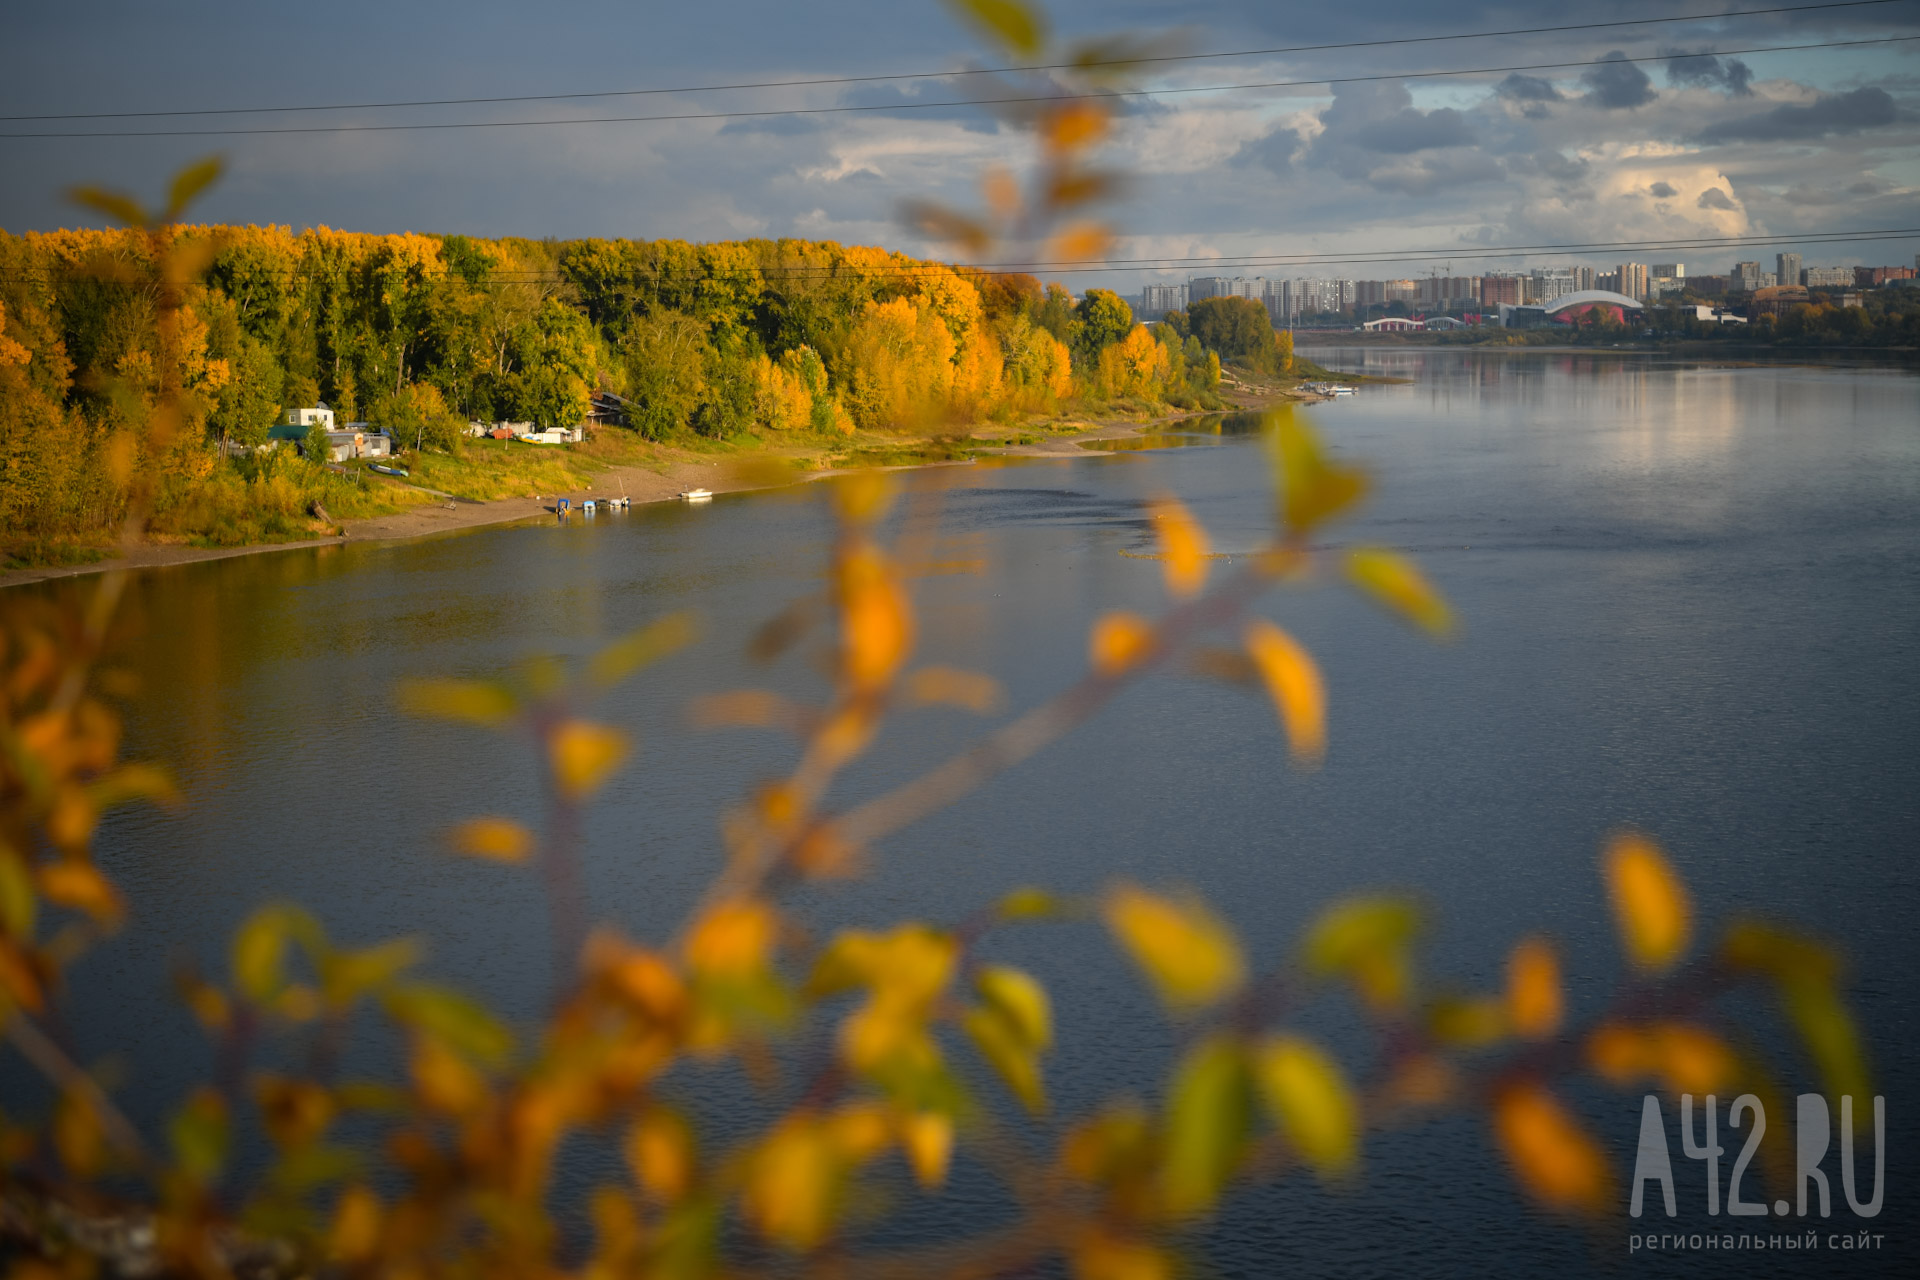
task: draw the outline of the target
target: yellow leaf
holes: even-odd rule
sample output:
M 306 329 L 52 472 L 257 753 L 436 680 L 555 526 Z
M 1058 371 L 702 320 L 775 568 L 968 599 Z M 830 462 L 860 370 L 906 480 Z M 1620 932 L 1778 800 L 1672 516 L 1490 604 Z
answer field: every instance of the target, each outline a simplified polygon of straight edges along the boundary
M 383 1215 L 380 1201 L 373 1191 L 363 1185 L 355 1184 L 342 1192 L 336 1205 L 332 1226 L 328 1234 L 328 1250 L 335 1259 L 350 1264 L 363 1262 L 371 1258 L 378 1247 L 380 1230 Z
M 840 558 L 838 570 L 844 676 L 857 692 L 868 693 L 880 690 L 889 683 L 913 647 L 915 627 L 911 607 L 886 558 L 873 546 L 863 543 Z
M 572 719 L 552 730 L 548 740 L 549 758 L 555 780 L 562 793 L 573 799 L 583 798 L 597 789 L 624 759 L 628 751 L 628 741 L 625 735 L 613 728 Z
M 1345 566 L 1350 580 L 1373 597 L 1408 620 L 1437 636 L 1449 635 L 1455 623 L 1450 608 L 1412 563 L 1398 554 L 1379 548 L 1357 548 L 1346 553 Z
M 1098 674 L 1109 677 L 1119 675 L 1146 657 L 1153 646 L 1153 633 L 1150 624 L 1138 615 L 1125 612 L 1110 612 L 1097 619 L 1090 634 L 1089 647 L 1091 665 Z
M 1626 951 L 1636 966 L 1655 973 L 1669 968 L 1685 950 L 1690 937 L 1690 906 L 1686 891 L 1659 849 L 1649 839 L 1633 831 L 1615 837 L 1605 855 L 1605 870 L 1612 901 Z
M 1163 1161 L 1160 1169 L 1162 1202 L 1168 1214 L 1179 1219 L 1211 1211 L 1239 1163 L 1251 1123 L 1251 1084 L 1244 1045 L 1234 1039 L 1218 1035 L 1196 1046 L 1179 1065 L 1170 1087 L 1166 1111 Z
M 1004 920 L 1028 920 L 1054 918 L 1065 914 L 1067 906 L 1048 891 L 1032 887 L 1024 887 L 1010 892 L 998 904 L 997 913 Z
M 484 727 L 497 728 L 509 723 L 519 711 L 517 701 L 511 692 L 503 686 L 492 682 L 441 679 L 405 682 L 401 685 L 399 697 L 403 710 L 416 715 L 463 721 Z
M 1561 1025 L 1564 1010 L 1558 961 L 1551 944 L 1540 938 L 1528 938 L 1516 945 L 1508 961 L 1507 1014 L 1514 1033 L 1525 1039 L 1543 1039 L 1555 1033 Z
M 1073 1280 L 1172 1280 L 1175 1273 L 1172 1262 L 1165 1252 L 1150 1244 L 1099 1233 L 1086 1236 L 1074 1246 L 1071 1257 Z
M 829 490 L 837 514 L 842 521 L 851 524 L 867 524 L 879 519 L 890 505 L 893 495 L 893 486 L 886 474 L 876 471 L 859 471 L 835 480 Z
M 30 869 L 24 858 L 0 843 L 0 926 L 7 934 L 23 943 L 30 942 L 34 933 L 37 913 L 37 898 Z
M 1020 1032 L 999 1009 L 990 1007 L 978 1007 L 968 1011 L 963 1019 L 963 1027 L 979 1052 L 1000 1076 L 1009 1089 L 1029 1111 L 1038 1114 L 1046 1111 L 1047 1103 L 1036 1050 L 1024 1041 Z
M 883 1105 L 872 1101 L 861 1101 L 844 1106 L 833 1113 L 830 1119 L 833 1140 L 850 1162 L 859 1165 L 871 1160 L 891 1145 L 896 1127 L 893 1113 Z
M 1205 530 L 1179 501 L 1169 494 L 1154 499 L 1149 508 L 1164 559 L 1168 591 L 1177 598 L 1189 598 L 1199 593 L 1207 578 L 1209 545 Z
M 1287 733 L 1295 763 L 1314 768 L 1325 756 L 1325 689 L 1320 673 L 1310 654 L 1282 629 L 1263 619 L 1250 620 L 1243 635 L 1247 653 L 1256 666 L 1279 713 Z
M 954 1137 L 953 1121 L 949 1115 L 935 1112 L 919 1112 L 909 1116 L 902 1122 L 902 1142 L 918 1183 L 925 1189 L 936 1189 L 944 1184 L 951 1157 Z
M 1357 1100 L 1337 1064 L 1313 1042 L 1295 1035 L 1280 1035 L 1260 1045 L 1255 1062 L 1256 1077 L 1267 1103 L 1292 1145 L 1323 1179 L 1349 1176 L 1358 1164 L 1360 1127 Z
M 1418 911 L 1410 902 L 1389 898 L 1356 898 L 1337 903 L 1325 910 L 1309 930 L 1303 946 L 1305 966 L 1315 976 L 1341 975 L 1350 979 L 1371 1008 L 1381 1012 L 1397 1011 L 1405 1005 L 1411 983 L 1410 945 L 1419 923 Z
M 809 1250 L 821 1244 L 831 1232 L 840 1201 L 846 1171 L 830 1130 L 815 1117 L 803 1115 L 788 1118 L 763 1141 L 750 1160 L 744 1203 L 750 1220 L 770 1239 L 797 1250 Z
M 1548 1208 L 1558 1211 L 1602 1212 L 1611 1202 L 1611 1177 L 1606 1161 L 1599 1147 L 1552 1093 L 1536 1082 L 1527 1081 L 1504 1087 L 1492 1102 L 1495 1134 L 1519 1181 L 1534 1198 Z
M 1293 410 L 1285 409 L 1274 411 L 1273 446 L 1279 477 L 1282 517 L 1290 533 L 1301 537 L 1358 501 L 1370 488 L 1365 472 L 1336 464 L 1327 458 L 1316 435 Z
M 58 905 L 85 912 L 103 923 L 117 922 L 125 913 L 124 902 L 109 881 L 92 864 L 70 858 L 41 865 L 38 872 L 40 888 L 46 899 Z
M 1237 991 L 1244 981 L 1245 971 L 1241 951 L 1232 931 L 1197 900 L 1175 901 L 1123 883 L 1107 894 L 1103 911 L 1109 928 L 1155 984 L 1163 1001 L 1171 1008 L 1182 1011 L 1201 1009 Z
M 609 688 L 623 681 L 642 668 L 690 643 L 697 636 L 698 628 L 692 613 L 680 611 L 640 628 L 605 648 L 593 658 L 588 672 L 592 681 L 601 688 Z
M 646 1194 L 658 1203 L 674 1204 L 684 1197 L 692 1184 L 695 1162 L 694 1135 L 683 1117 L 668 1108 L 652 1107 L 642 1113 L 629 1129 L 625 1145 L 625 1154 L 636 1181 Z
M 467 855 L 507 863 L 523 862 L 535 848 L 535 838 L 527 828 L 509 819 L 493 817 L 471 819 L 459 825 L 452 833 L 452 844 L 457 851 Z
M 1034 9 L 1016 0 L 949 0 L 952 5 L 984 32 L 996 40 L 1011 53 L 1021 57 L 1033 57 L 1039 53 L 1045 41 L 1045 26 L 1043 17 Z
M 999 710 L 1004 703 L 1004 695 L 999 682 L 984 674 L 945 666 L 932 666 L 913 671 L 904 682 L 904 692 L 910 702 L 924 704 L 945 704 L 985 715 Z
M 417 1036 L 409 1060 L 409 1073 L 422 1105 L 450 1115 L 465 1115 L 476 1111 L 488 1101 L 491 1092 L 486 1080 L 476 1069 L 434 1036 Z
M 721 977 L 750 977 L 765 970 L 777 936 L 778 919 L 770 905 L 757 900 L 736 900 L 716 906 L 694 925 L 685 944 L 685 953 L 690 966 L 705 975 Z
M 976 977 L 976 989 L 984 1001 L 998 1012 L 1029 1049 L 1044 1050 L 1051 1045 L 1051 1010 L 1049 998 L 1044 988 L 1027 973 L 1009 966 L 984 965 Z

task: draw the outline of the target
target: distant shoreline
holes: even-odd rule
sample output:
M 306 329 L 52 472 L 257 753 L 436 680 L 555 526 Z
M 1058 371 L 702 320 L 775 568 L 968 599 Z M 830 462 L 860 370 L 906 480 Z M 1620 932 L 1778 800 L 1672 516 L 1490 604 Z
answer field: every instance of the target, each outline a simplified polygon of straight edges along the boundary
M 341 521 L 342 536 L 226 547 L 147 544 L 130 554 L 83 564 L 31 567 L 0 572 L 0 589 L 121 570 L 143 571 L 280 551 L 409 541 L 553 516 L 562 497 L 576 507 L 581 499 L 620 495 L 641 506 L 676 500 L 685 489 L 704 488 L 718 495 L 803 484 L 860 468 L 828 468 L 795 473 L 791 481 L 772 485 L 753 473 L 753 464 L 781 456 L 764 450 L 718 462 L 679 461 L 661 472 L 640 466 L 616 466 L 599 475 L 591 487 L 560 494 L 419 506 L 388 515 Z M 1035 458 L 1088 456 L 1080 442 L 1130 437 L 1195 417 L 1261 408 L 1285 400 L 1316 400 L 1320 397 L 1250 388 L 1224 410 L 1182 411 L 1138 421 L 1093 422 L 1085 429 L 1032 444 L 994 445 L 982 437 L 981 454 Z M 875 468 L 885 470 L 913 470 L 959 464 L 952 461 L 923 461 Z

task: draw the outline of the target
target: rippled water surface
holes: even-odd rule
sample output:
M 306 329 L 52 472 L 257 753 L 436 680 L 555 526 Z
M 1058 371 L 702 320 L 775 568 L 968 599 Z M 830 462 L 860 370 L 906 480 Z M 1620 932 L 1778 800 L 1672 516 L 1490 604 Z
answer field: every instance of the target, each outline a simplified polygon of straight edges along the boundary
M 1458 644 L 1428 645 L 1338 591 L 1292 592 L 1267 606 L 1320 654 L 1331 687 L 1332 749 L 1320 773 L 1291 772 L 1269 708 L 1225 687 L 1163 677 L 1129 692 L 1089 729 L 886 846 L 867 878 L 799 900 L 819 924 L 953 919 L 1021 883 L 1090 891 L 1118 875 L 1198 887 L 1239 925 L 1257 964 L 1279 960 L 1318 904 L 1368 886 L 1406 888 L 1431 908 L 1428 964 L 1470 986 L 1491 987 L 1514 938 L 1541 929 L 1563 941 L 1576 1011 L 1596 1008 L 1617 972 L 1594 856 L 1609 829 L 1635 822 L 1667 844 L 1709 923 L 1752 912 L 1789 915 L 1842 941 L 1890 1117 L 1887 1203 L 1879 1255 L 1629 1255 L 1628 1234 L 1666 1221 L 1621 1217 L 1589 1231 L 1545 1225 L 1521 1208 L 1478 1119 L 1459 1117 L 1373 1140 L 1362 1184 L 1331 1194 L 1298 1177 L 1239 1196 L 1206 1245 L 1220 1275 L 1906 1274 L 1920 1255 L 1920 1042 L 1915 989 L 1920 821 L 1920 380 L 1901 372 L 1651 363 L 1641 358 L 1415 352 L 1368 359 L 1406 379 L 1312 411 L 1332 447 L 1377 469 L 1377 495 L 1339 538 L 1394 543 L 1416 554 L 1465 619 Z M 249 557 L 150 574 L 135 591 L 148 628 L 139 660 L 154 693 L 134 714 L 133 747 L 177 762 L 192 803 L 177 815 L 116 818 L 102 855 L 132 896 L 137 927 L 81 968 L 76 1026 L 91 1054 L 121 1048 L 144 1113 L 208 1070 L 208 1056 L 166 993 L 168 965 L 187 955 L 219 966 L 230 930 L 253 904 L 283 896 L 308 904 L 345 939 L 426 934 L 434 969 L 524 1019 L 538 1014 L 547 978 L 545 912 L 531 873 L 457 862 L 437 849 L 449 820 L 476 812 L 538 813 L 525 743 L 399 717 L 391 689 L 407 675 L 484 675 L 534 652 L 575 656 L 667 610 L 700 609 L 708 638 L 616 696 L 609 711 L 644 742 L 590 819 L 588 881 L 594 913 L 642 936 L 668 931 L 716 867 L 718 811 L 788 759 L 786 743 L 764 732 L 697 734 L 684 726 L 688 698 L 745 684 L 815 692 L 806 649 L 764 673 L 740 657 L 746 631 L 791 598 L 818 590 L 830 529 L 816 487 L 396 545 Z M 1227 429 L 1206 444 L 919 472 L 904 482 L 941 505 L 943 572 L 920 583 L 924 656 L 993 671 L 1022 706 L 1076 677 L 1096 612 L 1163 604 L 1141 500 L 1163 488 L 1187 500 L 1226 553 L 1256 546 L 1272 510 L 1259 438 Z M 1011 934 L 993 952 L 1044 974 L 1060 1009 L 1055 1096 L 1069 1114 L 1114 1089 L 1151 1093 L 1178 1039 L 1091 926 Z M 961 744 L 978 723 L 941 711 L 900 721 L 843 795 L 865 796 Z M 1594 1090 L 1576 1100 L 1629 1165 L 1640 1100 Z M 1683 1227 L 1707 1231 L 1700 1167 L 1674 1145 Z M 1361 1049 L 1333 1000 L 1302 1017 L 1351 1057 Z M 979 1222 L 997 1209 L 965 1169 L 948 1204 Z M 947 1230 L 939 1213 L 915 1209 L 903 1233 Z M 1841 1202 L 1829 1230 L 1860 1226 Z

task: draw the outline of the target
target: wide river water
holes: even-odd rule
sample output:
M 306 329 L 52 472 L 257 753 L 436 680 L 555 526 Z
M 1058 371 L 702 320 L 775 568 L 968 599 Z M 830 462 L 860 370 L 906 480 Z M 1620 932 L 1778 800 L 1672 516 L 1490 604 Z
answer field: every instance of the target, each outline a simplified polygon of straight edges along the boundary
M 1839 942 L 1888 1115 L 1886 1211 L 1870 1223 L 1851 1215 L 1830 1153 L 1834 1207 L 1817 1254 L 1631 1251 L 1641 1231 L 1806 1232 L 1801 1219 L 1706 1217 L 1701 1163 L 1683 1158 L 1667 1106 L 1681 1217 L 1617 1218 L 1589 1229 L 1548 1224 L 1523 1207 L 1478 1115 L 1462 1114 L 1371 1140 L 1360 1185 L 1332 1193 L 1299 1176 L 1239 1194 L 1204 1244 L 1220 1275 L 1911 1274 L 1920 1255 L 1920 934 L 1920 377 L 1891 370 L 1729 366 L 1591 354 L 1314 351 L 1326 363 L 1407 378 L 1310 411 L 1330 447 L 1375 469 L 1374 497 L 1329 539 L 1391 543 L 1416 555 L 1463 619 L 1456 643 L 1430 644 L 1339 589 L 1290 592 L 1262 604 L 1318 654 L 1329 680 L 1331 743 L 1324 769 L 1292 771 L 1271 708 L 1232 688 L 1164 675 L 1127 692 L 1085 730 L 886 845 L 864 879 L 799 895 L 798 910 L 820 926 L 960 917 L 1019 884 L 1089 892 L 1121 876 L 1198 889 L 1237 925 L 1257 967 L 1281 960 L 1320 905 L 1380 886 L 1415 893 L 1430 910 L 1423 964 L 1470 990 L 1496 987 L 1513 940 L 1543 930 L 1562 943 L 1575 1015 L 1598 1008 L 1621 971 L 1595 858 L 1608 832 L 1632 823 L 1658 837 L 1686 878 L 1707 934 L 1743 913 L 1785 917 Z M 74 1022 L 88 1057 L 119 1052 L 130 1106 L 145 1117 L 211 1069 L 208 1051 L 168 995 L 168 968 L 187 956 L 222 970 L 230 931 L 258 903 L 289 897 L 354 943 L 418 933 L 431 941 L 430 969 L 524 1022 L 539 1015 L 548 980 L 546 917 L 536 874 L 448 856 L 441 833 L 471 813 L 539 814 L 540 797 L 526 742 L 403 717 L 393 698 L 403 677 L 488 675 L 533 655 L 576 656 L 670 610 L 699 610 L 706 638 L 611 697 L 602 714 L 637 731 L 643 746 L 590 814 L 585 872 L 593 914 L 643 938 L 667 934 L 717 867 L 720 811 L 790 759 L 773 733 L 689 729 L 688 699 L 746 685 L 817 695 L 808 644 L 768 671 L 747 663 L 745 635 L 787 601 L 818 590 L 832 526 L 818 485 L 587 520 L 502 527 L 420 542 L 259 555 L 151 573 L 135 585 L 146 695 L 130 719 L 132 751 L 173 762 L 190 801 L 181 811 L 116 816 L 102 832 L 101 856 L 133 901 L 134 927 L 79 969 Z M 1088 623 L 1104 609 L 1164 607 L 1142 501 L 1163 488 L 1185 499 L 1226 553 L 1253 548 L 1271 524 L 1269 473 L 1257 432 L 1234 423 L 1083 457 L 930 469 L 900 479 L 941 511 L 940 572 L 917 583 L 923 657 L 991 671 L 1023 708 L 1084 671 Z M 989 949 L 1042 975 L 1058 1004 L 1052 1090 L 1067 1115 L 1121 1090 L 1153 1095 L 1179 1039 L 1095 926 L 1066 925 L 1012 933 Z M 983 727 L 958 711 L 905 716 L 837 794 L 856 799 L 939 759 Z M 1570 1094 L 1627 1172 L 1639 1123 L 1640 1095 L 1577 1087 Z M 900 1233 L 920 1238 L 993 1213 L 992 1197 L 964 1167 L 942 1208 L 913 1207 Z M 1790 1082 L 1813 1078 L 1766 1004 L 1741 1015 Z M 1361 1046 L 1332 998 L 1302 1018 L 1352 1059 Z M 1877 1252 L 1827 1253 L 1825 1233 L 1867 1228 L 1884 1237 Z M 1744 1134 L 1727 1134 L 1722 1098 L 1723 1184 Z

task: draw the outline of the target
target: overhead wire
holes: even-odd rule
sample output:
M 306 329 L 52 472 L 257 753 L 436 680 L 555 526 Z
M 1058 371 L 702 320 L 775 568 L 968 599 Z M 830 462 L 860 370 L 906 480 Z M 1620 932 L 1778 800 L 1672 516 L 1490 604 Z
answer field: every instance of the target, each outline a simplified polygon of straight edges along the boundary
M 503 104 L 861 84 L 1128 66 L 1312 53 L 1724 20 L 1738 18 L 1884 6 L 1897 0 L 1835 0 L 1835 2 L 1522 28 L 1183 54 L 1144 54 L 1122 57 L 1082 59 L 1070 62 L 929 71 L 557 93 L 295 105 L 144 110 L 0 116 L 3 123 L 98 119 L 140 119 L 197 116 L 295 113 Z M 1705 56 L 1682 53 L 1672 56 Z
M 1148 99 L 1210 93 L 1293 88 L 1373 82 L 1466 77 L 1491 74 L 1581 68 L 1682 57 L 1701 58 L 1889 45 L 1920 40 L 1920 34 L 1629 57 L 1614 52 L 1597 59 L 1347 76 L 1322 76 L 1309 79 L 1134 90 L 1113 90 L 887 103 L 626 116 L 568 117 L 497 121 L 461 121 L 205 128 L 201 129 L 0 132 L 0 139 L 148 138 L 366 133 L 550 127 L 811 116 L 1062 103 L 1070 101 Z

